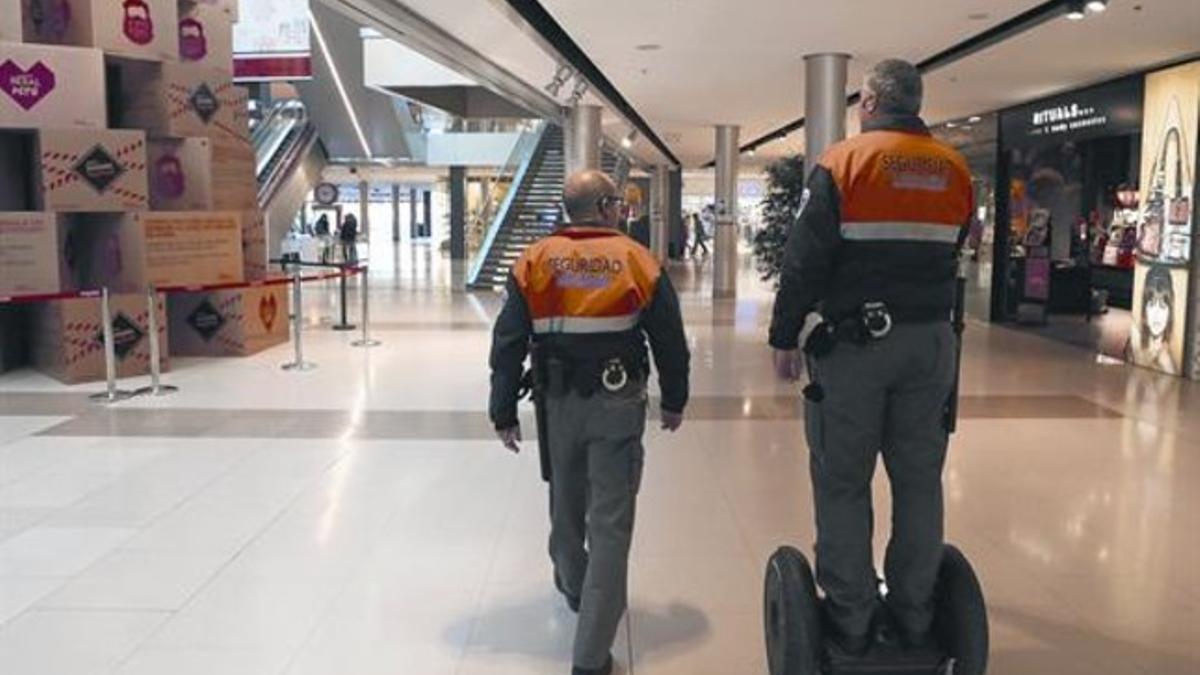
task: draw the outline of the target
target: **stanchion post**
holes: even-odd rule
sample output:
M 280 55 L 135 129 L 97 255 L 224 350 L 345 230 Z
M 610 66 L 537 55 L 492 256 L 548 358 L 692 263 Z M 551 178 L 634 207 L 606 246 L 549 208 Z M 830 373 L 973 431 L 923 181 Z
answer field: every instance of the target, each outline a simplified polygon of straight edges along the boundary
M 137 390 L 136 395 L 162 396 L 177 392 L 179 387 L 162 384 L 160 330 L 158 318 L 158 293 L 152 284 L 147 287 L 147 297 L 148 317 L 147 321 L 149 336 L 150 366 L 149 364 L 151 382 L 150 386 Z
M 283 365 L 281 369 L 289 371 L 298 371 L 302 372 L 316 369 L 316 364 L 304 360 L 302 339 L 303 327 L 302 281 L 300 267 L 295 265 L 292 278 L 293 290 L 293 326 L 295 355 L 294 361 Z
M 101 313 L 103 344 L 106 375 L 106 390 L 101 393 L 93 394 L 89 398 L 94 401 L 105 403 L 114 403 L 132 398 L 135 394 L 126 390 L 117 389 L 117 369 L 115 351 L 115 337 L 113 331 L 109 289 L 105 286 L 101 293 Z
M 361 299 L 361 312 L 360 319 L 362 330 L 361 338 L 352 342 L 351 346 L 368 348 L 381 345 L 380 341 L 372 339 L 369 334 L 369 266 L 365 265 L 359 267 L 362 276 L 360 285 Z
M 333 325 L 332 329 L 336 331 L 347 331 L 354 330 L 356 327 L 348 322 L 347 299 L 347 276 L 348 270 L 354 269 L 352 265 L 343 262 L 340 268 L 340 323 Z

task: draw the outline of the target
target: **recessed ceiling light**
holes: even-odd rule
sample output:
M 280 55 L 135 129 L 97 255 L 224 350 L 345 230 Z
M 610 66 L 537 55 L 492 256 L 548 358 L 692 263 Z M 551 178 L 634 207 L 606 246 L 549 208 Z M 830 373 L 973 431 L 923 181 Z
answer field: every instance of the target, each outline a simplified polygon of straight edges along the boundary
M 947 122 L 945 126 L 948 128 L 955 128 L 959 125 L 955 122 Z
M 1073 0 L 1068 7 L 1068 11 L 1066 15 L 1069 20 L 1076 21 L 1082 20 L 1086 17 L 1084 0 Z
M 662 49 L 662 45 L 655 43 L 647 43 L 645 44 L 640 44 L 635 47 L 636 50 L 645 52 L 656 51 Z
M 1107 8 L 1108 0 L 1088 0 L 1086 7 L 1087 10 L 1097 13 L 1104 12 Z
M 973 124 L 978 123 L 982 121 L 982 118 L 979 116 L 973 116 L 968 119 L 968 122 Z

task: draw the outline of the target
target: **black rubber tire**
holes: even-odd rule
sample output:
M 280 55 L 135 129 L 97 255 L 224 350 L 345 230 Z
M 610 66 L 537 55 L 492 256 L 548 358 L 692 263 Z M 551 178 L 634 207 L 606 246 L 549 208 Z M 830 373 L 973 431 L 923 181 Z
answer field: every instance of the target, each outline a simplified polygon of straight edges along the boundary
M 795 548 L 785 546 L 777 550 L 768 563 L 764 582 L 764 623 L 769 675 L 819 675 L 822 649 L 822 633 L 820 605 L 810 565 L 802 553 Z
M 987 666 L 989 649 L 989 630 L 985 600 L 977 577 L 967 558 L 953 545 L 945 545 L 936 592 L 936 608 L 935 629 L 942 646 L 955 661 L 953 675 L 985 675 Z

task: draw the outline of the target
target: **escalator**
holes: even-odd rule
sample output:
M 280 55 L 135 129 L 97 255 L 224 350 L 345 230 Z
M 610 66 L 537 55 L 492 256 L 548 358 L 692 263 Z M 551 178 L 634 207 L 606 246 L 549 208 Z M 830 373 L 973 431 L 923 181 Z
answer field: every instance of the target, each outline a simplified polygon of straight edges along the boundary
M 563 219 L 561 204 L 565 170 L 564 139 L 562 128 L 554 124 L 543 124 L 538 130 L 529 133 L 518 144 L 510 161 L 514 167 L 510 188 L 494 218 L 483 243 L 471 266 L 467 281 L 468 288 L 482 290 L 499 290 L 503 288 L 513 265 L 528 246 L 551 233 Z M 605 147 L 601 160 L 601 168 L 622 187 L 628 178 L 630 167 L 628 159 Z
M 291 228 L 313 187 L 319 182 L 321 173 L 327 163 L 327 155 L 304 105 L 299 100 L 282 100 L 274 103 L 253 130 L 252 139 L 256 157 L 256 175 L 258 183 L 258 203 L 266 217 L 272 258 L 278 254 L 278 243 Z

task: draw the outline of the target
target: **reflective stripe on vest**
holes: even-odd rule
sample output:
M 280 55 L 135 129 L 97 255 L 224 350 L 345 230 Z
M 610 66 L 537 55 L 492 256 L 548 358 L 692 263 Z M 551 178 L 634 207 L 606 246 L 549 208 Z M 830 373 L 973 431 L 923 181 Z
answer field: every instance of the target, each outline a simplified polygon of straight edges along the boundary
M 842 238 L 849 241 L 900 241 L 954 244 L 958 242 L 962 230 L 961 226 L 940 223 L 902 222 L 848 222 L 841 225 Z
M 535 334 L 591 334 L 623 332 L 632 330 L 637 326 L 640 315 L 634 314 L 625 316 L 605 317 L 582 317 L 564 316 L 541 318 L 533 320 L 533 329 Z

